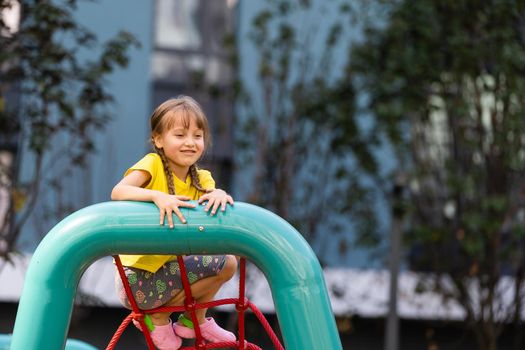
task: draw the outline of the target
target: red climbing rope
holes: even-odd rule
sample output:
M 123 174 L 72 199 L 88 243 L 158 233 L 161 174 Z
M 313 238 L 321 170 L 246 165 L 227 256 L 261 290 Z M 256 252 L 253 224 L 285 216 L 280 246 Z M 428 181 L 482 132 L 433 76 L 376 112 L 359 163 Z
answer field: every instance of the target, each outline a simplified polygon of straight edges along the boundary
M 130 287 L 120 259 L 118 255 L 114 256 L 116 266 L 123 283 L 126 294 L 130 302 L 132 311 L 123 321 L 115 333 L 107 346 L 106 350 L 113 350 L 125 329 L 134 320 L 138 321 L 144 334 L 149 350 L 155 350 L 150 333 L 144 321 L 145 315 L 149 313 L 164 312 L 188 312 L 192 318 L 196 338 L 194 346 L 181 348 L 180 350 L 200 350 L 220 348 L 233 348 L 241 350 L 262 350 L 256 345 L 248 342 L 245 338 L 244 316 L 246 309 L 250 308 L 256 316 L 270 338 L 276 350 L 285 350 L 265 317 L 255 305 L 245 297 L 246 262 L 244 258 L 240 259 L 239 298 L 227 298 L 204 303 L 197 303 L 192 295 L 184 261 L 182 256 L 177 257 L 181 273 L 181 278 L 185 294 L 185 301 L 183 306 L 177 306 L 161 307 L 149 310 L 143 310 L 139 309 Z M 203 339 L 195 311 L 199 309 L 212 307 L 228 304 L 234 304 L 238 314 L 238 322 L 239 334 L 238 341 L 232 342 L 208 343 Z
M 132 318 L 138 321 L 146 339 L 149 349 L 154 350 L 155 348 L 152 341 L 151 336 L 144 321 L 144 312 L 138 308 L 138 306 L 135 300 L 125 273 L 119 256 L 115 255 L 114 257 L 121 280 L 122 279 L 125 290 L 132 308 L 132 312 L 123 322 L 113 337 L 108 345 L 107 349 L 113 349 L 116 343 L 124 330 L 131 321 Z M 121 332 L 119 333 L 119 329 Z

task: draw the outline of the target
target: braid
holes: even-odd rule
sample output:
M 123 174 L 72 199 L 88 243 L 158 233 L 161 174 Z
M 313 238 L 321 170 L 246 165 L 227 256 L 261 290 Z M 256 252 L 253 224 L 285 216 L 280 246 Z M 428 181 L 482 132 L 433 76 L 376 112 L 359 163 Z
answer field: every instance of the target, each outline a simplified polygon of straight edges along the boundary
M 162 161 L 163 166 L 167 181 L 168 189 L 169 194 L 174 195 L 175 195 L 174 181 L 173 174 L 170 168 L 166 157 L 163 150 L 154 146 L 154 148 L 156 152 L 160 157 Z
M 194 164 L 192 164 L 189 169 L 190 174 L 191 178 L 192 184 L 197 190 L 205 193 L 208 191 L 207 190 L 203 188 L 200 182 L 197 171 L 197 166 Z

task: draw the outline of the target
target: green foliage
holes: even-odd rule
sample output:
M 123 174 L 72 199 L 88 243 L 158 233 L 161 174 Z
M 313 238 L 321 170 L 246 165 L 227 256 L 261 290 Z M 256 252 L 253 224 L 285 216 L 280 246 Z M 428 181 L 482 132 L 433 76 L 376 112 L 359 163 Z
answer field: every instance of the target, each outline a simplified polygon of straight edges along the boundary
M 503 323 L 513 319 L 520 312 L 523 295 L 519 295 L 513 308 L 502 316 L 495 317 L 494 309 L 501 301 L 496 291 L 503 272 L 514 275 L 518 288 L 523 281 L 525 262 L 522 251 L 525 206 L 522 190 L 525 178 L 525 99 L 525 86 L 523 76 L 525 65 L 525 37 L 523 30 L 525 19 L 525 5 L 522 1 L 423 0 L 419 1 L 400 1 L 383 4 L 386 16 L 367 26 L 363 43 L 354 47 L 347 70 L 361 90 L 366 91 L 370 102 L 368 108 L 374 119 L 374 133 L 386 139 L 395 152 L 399 168 L 409 176 L 409 231 L 406 242 L 417 251 L 411 267 L 441 272 L 453 277 L 454 289 L 450 294 L 465 308 L 467 318 L 477 337 L 480 349 L 494 349 Z M 471 294 L 471 277 L 478 280 L 478 291 Z M 481 310 L 474 313 L 471 303 Z
M 18 183 L 16 176 L 6 190 L 23 192 L 25 199 L 19 222 L 14 222 L 14 208 L 10 209 L 1 229 L 1 255 L 12 249 L 23 223 L 31 213 L 38 197 L 38 189 L 43 183 L 45 177 L 42 172 L 44 157 L 50 153 L 52 146 L 56 140 L 66 140 L 68 147 L 61 152 L 61 157 L 73 166 L 84 166 L 88 155 L 95 150 L 94 132 L 103 129 L 110 119 L 109 107 L 113 99 L 107 88 L 106 77 L 117 69 L 126 67 L 129 62 L 128 49 L 140 46 L 133 34 L 122 31 L 99 47 L 94 34 L 76 22 L 73 13 L 77 6 L 77 1 L 58 1 L 35 0 L 20 2 L 21 18 L 17 31 L 9 33 L 4 22 L 0 22 L 0 45 L 2 49 L 0 56 L 0 96 L 11 95 L 10 103 L 0 110 L 0 138 L 12 142 L 0 146 L 15 149 L 22 147 L 18 138 L 21 133 L 35 159 L 35 171 L 28 183 Z M 80 53 L 87 50 L 101 53 L 90 59 L 81 59 Z M 11 1 L 1 0 L 0 9 L 8 7 Z
M 252 20 L 249 35 L 257 55 L 256 78 L 257 86 L 243 87 L 238 98 L 242 105 L 237 125 L 237 160 L 240 165 L 247 164 L 255 176 L 250 181 L 247 200 L 271 209 L 290 222 L 314 245 L 320 247 L 317 252 L 321 260 L 334 252 L 325 250 L 327 240 L 337 240 L 340 254 L 345 255 L 354 242 L 372 246 L 378 242 L 378 229 L 375 204 L 377 194 L 374 182 L 379 167 L 373 149 L 379 142 L 364 127 L 355 112 L 355 92 L 351 80 L 341 74 L 341 63 L 335 65 L 338 53 L 346 53 L 340 47 L 351 28 L 348 24 L 349 11 L 353 13 L 351 0 L 331 3 L 296 1 L 270 1 Z M 319 16 L 332 19 L 318 23 Z M 323 15 L 331 10 L 331 15 Z

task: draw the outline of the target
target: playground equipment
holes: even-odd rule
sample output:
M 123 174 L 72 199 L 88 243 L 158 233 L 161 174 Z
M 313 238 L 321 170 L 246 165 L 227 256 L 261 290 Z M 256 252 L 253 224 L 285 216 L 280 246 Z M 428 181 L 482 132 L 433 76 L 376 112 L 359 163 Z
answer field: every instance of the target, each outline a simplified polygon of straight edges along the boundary
M 74 339 L 67 339 L 66 345 L 65 348 L 67 350 L 97 350 L 96 348 L 84 342 Z M 11 334 L 0 334 L 0 350 L 9 350 L 11 341 Z
M 11 350 L 45 349 L 64 349 L 77 285 L 83 273 L 91 263 L 104 256 L 120 254 L 230 254 L 246 257 L 258 266 L 265 275 L 269 283 L 285 347 L 289 350 L 338 350 L 342 348 L 319 262 L 308 244 L 296 230 L 279 216 L 259 207 L 239 202 L 225 212 L 212 217 L 199 206 L 194 209 L 182 209 L 188 224 L 176 224 L 174 229 L 158 225 L 158 210 L 152 203 L 134 202 L 107 202 L 85 208 L 67 217 L 54 227 L 42 241 L 33 255 L 26 277 L 12 338 Z

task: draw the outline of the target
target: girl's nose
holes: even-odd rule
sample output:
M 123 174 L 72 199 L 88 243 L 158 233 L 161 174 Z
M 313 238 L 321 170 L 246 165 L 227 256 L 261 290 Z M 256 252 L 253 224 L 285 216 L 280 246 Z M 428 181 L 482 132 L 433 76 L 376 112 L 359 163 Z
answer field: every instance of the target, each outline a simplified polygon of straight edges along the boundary
M 191 137 L 187 137 L 185 140 L 185 144 L 189 146 L 191 146 L 195 145 L 195 140 Z

